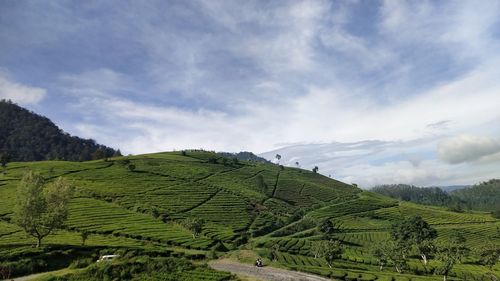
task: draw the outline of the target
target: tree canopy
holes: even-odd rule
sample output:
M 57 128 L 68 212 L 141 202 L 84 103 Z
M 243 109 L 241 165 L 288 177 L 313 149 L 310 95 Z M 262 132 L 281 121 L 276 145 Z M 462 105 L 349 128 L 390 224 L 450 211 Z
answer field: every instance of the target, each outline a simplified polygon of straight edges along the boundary
M 394 225 L 391 231 L 391 238 L 399 244 L 399 246 L 408 250 L 414 248 L 421 257 L 425 266 L 427 263 L 427 256 L 433 252 L 433 240 L 438 237 L 437 231 L 433 228 L 424 220 L 419 216 L 413 216 L 404 220 L 398 224 Z
M 72 186 L 62 178 L 59 178 L 45 187 L 43 177 L 29 170 L 23 177 L 17 189 L 17 202 L 13 218 L 15 223 L 22 227 L 27 234 L 37 239 L 37 247 L 40 247 L 42 240 L 56 229 L 62 226 L 68 215 L 68 210 L 67 205 L 73 190 Z

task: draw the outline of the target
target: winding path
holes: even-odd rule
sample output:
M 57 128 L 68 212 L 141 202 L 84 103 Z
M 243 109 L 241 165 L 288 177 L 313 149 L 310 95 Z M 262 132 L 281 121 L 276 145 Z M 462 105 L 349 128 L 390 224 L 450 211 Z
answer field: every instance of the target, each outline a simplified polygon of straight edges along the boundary
M 252 265 L 239 263 L 234 261 L 226 260 L 217 260 L 209 262 L 209 266 L 214 269 L 222 271 L 228 271 L 234 274 L 248 276 L 256 278 L 260 280 L 267 281 L 330 281 L 333 279 L 329 279 L 315 275 L 306 273 L 270 267 L 258 268 Z

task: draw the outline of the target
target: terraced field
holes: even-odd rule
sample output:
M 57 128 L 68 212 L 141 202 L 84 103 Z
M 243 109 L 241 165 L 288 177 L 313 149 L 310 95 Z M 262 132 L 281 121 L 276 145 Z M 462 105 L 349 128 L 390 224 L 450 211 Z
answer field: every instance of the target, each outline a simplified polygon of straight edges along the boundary
M 91 233 L 86 242 L 87 247 L 123 247 L 133 249 L 174 249 L 178 251 L 192 251 L 197 257 L 218 255 L 241 248 L 251 249 L 269 263 L 345 280 L 393 280 L 427 280 L 440 278 L 431 271 L 440 264 L 433 260 L 425 269 L 417 257 L 411 257 L 407 274 L 396 274 L 392 268 L 379 269 L 377 261 L 372 255 L 371 247 L 389 238 L 388 231 L 393 223 L 409 216 L 420 215 L 439 231 L 439 240 L 446 240 L 458 231 L 464 234 L 470 248 L 479 248 L 487 244 L 500 245 L 500 221 L 486 213 L 454 213 L 441 208 L 399 202 L 328 178 L 308 171 L 269 164 L 234 161 L 206 151 L 188 151 L 187 153 L 173 152 L 115 158 L 106 161 L 74 162 L 53 161 L 29 163 L 9 163 L 4 173 L 0 174 L 0 250 L 23 249 L 34 242 L 10 221 L 15 203 L 15 190 L 24 172 L 28 170 L 39 172 L 49 182 L 62 175 L 76 186 L 76 192 L 70 203 L 70 215 L 65 228 L 46 238 L 43 243 L 54 246 L 76 246 L 81 244 L 81 232 Z M 341 241 L 347 248 L 331 270 L 323 258 L 314 258 L 313 245 L 323 238 L 316 225 L 325 220 L 331 221 L 335 228 L 333 237 Z M 487 267 L 477 265 L 477 255 L 473 254 L 466 263 L 458 265 L 451 275 L 463 279 L 479 279 L 488 272 Z M 201 218 L 204 222 L 200 235 L 195 237 L 182 223 L 186 218 Z M 199 280 L 220 280 L 221 276 L 210 279 L 207 273 L 199 268 Z M 272 248 L 277 248 L 277 262 L 271 262 L 268 258 Z M 500 272 L 498 264 L 494 269 L 496 273 Z

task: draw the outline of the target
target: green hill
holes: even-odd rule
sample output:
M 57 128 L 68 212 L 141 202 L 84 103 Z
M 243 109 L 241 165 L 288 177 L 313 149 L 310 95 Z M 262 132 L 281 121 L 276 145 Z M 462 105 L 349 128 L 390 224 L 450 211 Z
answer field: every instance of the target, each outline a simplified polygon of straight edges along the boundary
M 152 154 L 85 162 L 73 162 L 55 161 L 10 163 L 0 178 L 0 263 L 7 263 L 28 257 L 35 261 L 46 251 L 72 251 L 70 257 L 58 267 L 67 266 L 72 258 L 94 256 L 103 251 L 145 251 L 195 259 L 223 254 L 249 261 L 258 255 L 265 258 L 265 262 L 347 280 L 391 280 L 389 276 L 396 276 L 396 280 L 416 280 L 420 278 L 441 278 L 431 272 L 439 263 L 433 260 L 425 269 L 416 256 L 411 258 L 407 275 L 396 274 L 390 267 L 380 271 L 376 260 L 371 253 L 371 247 L 389 236 L 388 231 L 391 225 L 405 217 L 418 214 L 438 230 L 440 240 L 447 240 L 456 230 L 464 234 L 470 247 L 479 248 L 489 243 L 500 245 L 500 221 L 489 214 L 480 212 L 454 213 L 438 207 L 432 207 L 397 201 L 388 197 L 365 191 L 309 171 L 270 164 L 226 159 L 217 154 L 203 151 L 184 151 Z M 49 250 L 31 250 L 34 240 L 27 238 L 20 228 L 10 222 L 19 180 L 27 169 L 37 171 L 49 181 L 62 176 L 74 183 L 77 190 L 70 204 L 70 214 L 65 228 L 44 240 Z M 340 239 L 346 247 L 341 259 L 335 262 L 333 270 L 327 267 L 323 259 L 313 257 L 312 245 L 323 238 L 316 225 L 326 220 L 331 221 L 335 227 L 334 238 Z M 465 263 L 457 266 L 452 274 L 462 279 L 479 278 L 489 270 L 477 264 L 478 255 L 472 255 Z M 200 218 L 205 221 L 200 235 L 195 238 L 183 225 L 185 218 Z M 91 233 L 84 247 L 80 246 L 82 232 Z M 271 249 L 276 249 L 278 261 L 270 262 Z M 41 270 L 33 266 L 32 271 Z M 500 271 L 498 264 L 494 270 Z

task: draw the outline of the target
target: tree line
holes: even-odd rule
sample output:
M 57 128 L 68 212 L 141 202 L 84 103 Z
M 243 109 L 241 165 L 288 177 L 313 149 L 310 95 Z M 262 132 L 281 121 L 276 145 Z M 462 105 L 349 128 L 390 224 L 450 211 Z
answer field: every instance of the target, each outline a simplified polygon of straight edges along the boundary
M 500 205 L 497 203 L 500 202 L 500 179 L 492 179 L 472 186 L 456 190 L 450 192 L 446 192 L 437 187 L 430 187 L 426 188 L 402 184 L 375 186 L 372 191 L 400 200 L 421 204 L 443 206 L 447 207 L 451 210 L 460 212 L 467 209 L 472 210 L 491 211 L 495 216 L 500 217 Z

